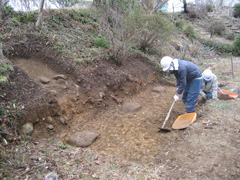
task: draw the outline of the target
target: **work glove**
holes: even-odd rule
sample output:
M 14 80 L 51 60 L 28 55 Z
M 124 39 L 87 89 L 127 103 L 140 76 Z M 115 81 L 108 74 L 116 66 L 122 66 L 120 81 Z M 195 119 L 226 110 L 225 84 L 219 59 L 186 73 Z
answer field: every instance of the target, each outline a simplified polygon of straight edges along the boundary
M 204 93 L 203 92 L 202 97 L 205 99 L 207 99 L 207 95 Z
M 175 95 L 174 96 L 174 100 L 176 103 L 179 99 L 179 95 L 177 94 Z

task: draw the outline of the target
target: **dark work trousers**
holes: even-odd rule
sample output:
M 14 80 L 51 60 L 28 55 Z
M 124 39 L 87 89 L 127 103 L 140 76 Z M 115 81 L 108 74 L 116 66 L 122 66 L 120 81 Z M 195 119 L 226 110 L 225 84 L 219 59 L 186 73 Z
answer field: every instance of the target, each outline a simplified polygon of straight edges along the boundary
M 208 99 L 212 99 L 212 93 L 210 92 L 202 91 L 206 94 L 207 98 Z
M 185 88 L 183 93 L 182 100 L 184 103 L 186 108 L 186 112 L 188 113 L 195 112 L 195 105 L 199 96 L 202 85 L 202 75 L 200 72 L 195 78 L 195 79 L 189 82 L 187 82 L 187 84 Z

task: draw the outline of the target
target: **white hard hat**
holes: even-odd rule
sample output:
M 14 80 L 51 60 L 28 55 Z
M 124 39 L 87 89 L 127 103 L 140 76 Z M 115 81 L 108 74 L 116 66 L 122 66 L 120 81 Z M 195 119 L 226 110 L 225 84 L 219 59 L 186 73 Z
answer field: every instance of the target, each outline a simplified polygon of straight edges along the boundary
M 163 71 L 168 71 L 170 68 L 171 63 L 173 59 L 169 56 L 164 56 L 161 60 L 161 66 L 163 67 Z
M 211 81 L 213 77 L 213 74 L 211 70 L 210 69 L 206 69 L 206 71 L 205 69 L 202 75 L 204 80 L 207 81 Z

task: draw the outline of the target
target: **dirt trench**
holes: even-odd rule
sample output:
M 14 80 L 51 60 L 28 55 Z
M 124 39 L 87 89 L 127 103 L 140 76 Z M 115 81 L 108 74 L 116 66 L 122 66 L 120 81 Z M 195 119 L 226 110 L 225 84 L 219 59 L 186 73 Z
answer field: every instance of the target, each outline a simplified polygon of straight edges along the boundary
M 68 121 L 66 126 L 58 122 L 60 117 L 53 117 L 54 130 L 50 131 L 46 128 L 49 123 L 46 117 L 42 123 L 36 125 L 32 136 L 39 139 L 49 137 L 49 134 L 55 135 L 64 142 L 68 136 L 75 132 L 88 131 L 93 131 L 99 133 L 100 135 L 96 142 L 89 147 L 98 152 L 103 152 L 111 154 L 123 159 L 134 161 L 149 162 L 153 161 L 155 156 L 165 147 L 169 146 L 170 139 L 177 138 L 178 131 L 173 131 L 167 134 L 159 133 L 158 129 L 162 124 L 172 103 L 172 98 L 177 88 L 170 86 L 162 85 L 152 77 L 146 82 L 142 81 L 142 89 L 136 94 L 131 94 L 136 86 L 128 86 L 110 95 L 113 101 L 104 104 L 104 100 L 107 95 L 100 91 L 100 97 L 96 100 L 90 98 L 79 90 L 80 87 L 66 74 L 60 74 L 54 70 L 55 69 L 39 59 L 35 58 L 30 59 L 16 58 L 14 61 L 15 65 L 25 71 L 29 77 L 45 89 L 51 92 L 55 97 L 61 108 L 61 117 Z M 169 121 L 166 126 L 170 128 L 175 119 L 185 111 L 182 101 L 174 105 Z M 124 112 L 123 105 L 129 102 L 138 103 L 141 108 L 135 112 Z M 163 88 L 163 92 L 154 92 L 153 88 L 160 86 Z M 102 104 L 97 108 L 92 101 L 98 101 Z

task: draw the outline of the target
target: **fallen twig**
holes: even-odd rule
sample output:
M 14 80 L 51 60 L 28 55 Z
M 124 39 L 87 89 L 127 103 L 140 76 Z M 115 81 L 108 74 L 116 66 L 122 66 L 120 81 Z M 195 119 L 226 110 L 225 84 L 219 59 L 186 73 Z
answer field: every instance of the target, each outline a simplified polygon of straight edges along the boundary
M 34 169 L 32 168 L 27 167 L 24 172 L 17 176 L 16 177 L 15 179 L 18 179 L 22 176 L 28 173 Z

